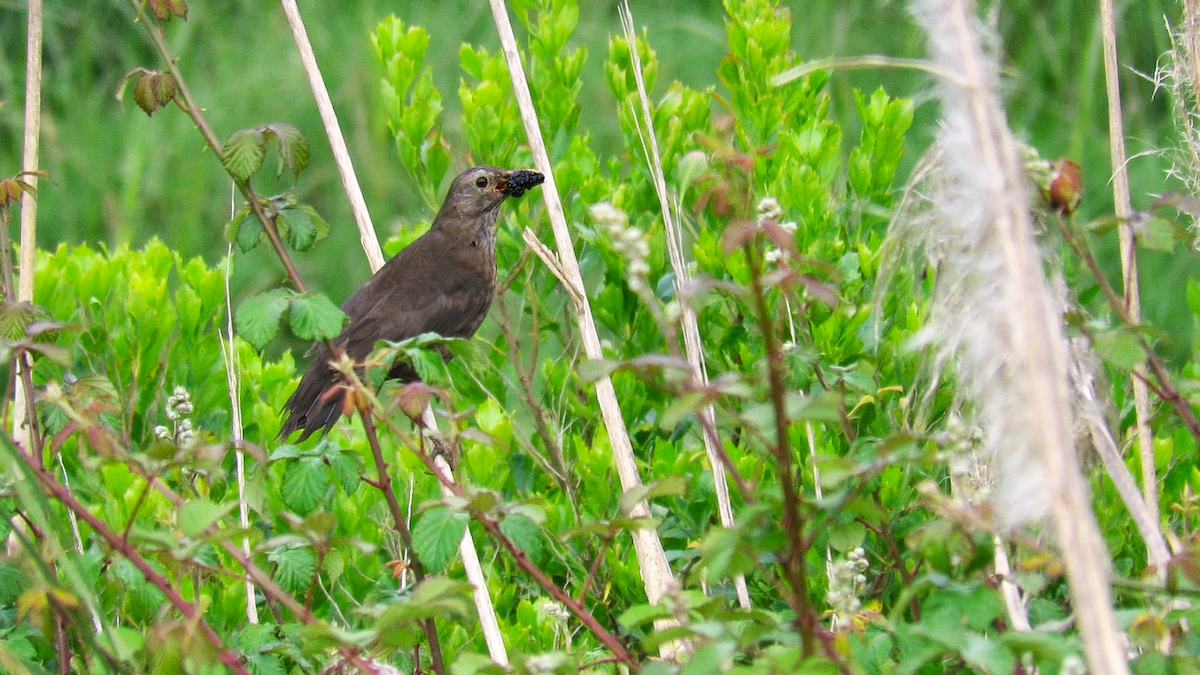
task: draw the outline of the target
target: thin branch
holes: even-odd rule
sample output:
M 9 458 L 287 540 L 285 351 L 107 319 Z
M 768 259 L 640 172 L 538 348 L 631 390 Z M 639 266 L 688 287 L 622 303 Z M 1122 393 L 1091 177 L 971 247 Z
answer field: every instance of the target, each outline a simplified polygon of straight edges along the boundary
M 1109 119 L 1109 146 L 1114 173 L 1112 181 L 1116 217 L 1121 221 L 1118 228 L 1125 306 L 1132 325 L 1140 325 L 1141 317 L 1138 272 L 1132 214 L 1119 80 L 1119 70 L 1113 0 L 1100 0 L 1102 35 Z M 1132 380 L 1135 408 L 1137 438 L 1142 476 L 1142 493 L 1147 507 L 1156 522 L 1160 519 L 1156 466 L 1154 458 L 1153 433 L 1149 426 L 1150 410 L 1148 390 L 1142 379 L 1136 376 L 1142 371 L 1141 365 L 1133 367 L 1135 376 Z
M 166 577 L 153 568 L 135 547 L 118 535 L 79 501 L 45 469 L 37 463 L 32 455 L 18 445 L 12 444 L 11 450 L 27 471 L 37 478 L 50 494 L 81 519 L 113 549 L 135 566 L 147 581 L 161 592 L 170 604 L 193 624 L 218 653 L 218 657 L 222 664 L 238 675 L 251 675 L 243 665 L 240 654 L 227 648 L 221 639 L 198 612 L 196 606 L 186 601 Z
M 797 477 L 792 467 L 792 451 L 790 439 L 790 419 L 786 410 L 786 390 L 782 350 L 768 303 L 762 279 L 761 259 L 752 239 L 743 247 L 749 269 L 753 300 L 758 324 L 767 354 L 767 370 L 771 402 L 773 406 L 776 438 L 768 447 L 778 465 L 777 469 L 782 493 L 783 513 L 782 528 L 787 539 L 787 549 L 781 557 L 783 572 L 790 588 L 787 600 L 795 613 L 793 623 L 800 636 L 804 656 L 812 656 L 816 651 L 816 618 L 809 596 L 806 565 L 807 547 L 803 541 L 804 518 L 799 509 L 799 495 L 796 487 Z
M 176 80 L 181 107 L 191 117 L 215 156 L 221 157 L 223 145 L 212 130 L 202 112 L 202 108 L 197 104 L 176 64 L 176 59 L 166 43 L 160 26 L 147 15 L 141 0 L 130 0 L 131 5 L 160 57 Z M 248 180 L 235 179 L 234 183 L 263 227 L 273 248 L 285 269 L 287 276 L 298 292 L 305 293 L 307 289 L 281 239 L 274 222 L 267 214 L 262 201 L 253 190 Z
M 413 551 L 412 537 L 404 514 L 394 490 L 389 467 L 383 456 L 373 418 L 369 410 L 362 410 L 360 415 L 375 464 L 376 471 L 379 477 L 377 481 L 370 481 L 384 496 L 393 520 L 393 527 L 400 536 L 407 550 Z M 426 618 L 419 622 L 430 648 L 431 668 L 439 675 L 445 675 L 445 666 L 435 623 L 432 618 Z M 417 582 L 424 580 L 426 576 L 423 566 L 419 559 L 414 555 L 409 563 Z
M 545 177 L 542 194 L 555 237 L 557 256 L 567 289 L 583 289 L 584 285 L 553 171 L 523 68 L 504 0 L 489 0 L 490 5 L 531 151 L 537 168 Z M 611 378 L 605 375 L 596 381 L 596 393 L 622 489 L 629 490 L 642 485 L 636 459 Z M 648 601 L 655 605 L 665 594 L 675 579 L 656 531 L 640 528 L 632 533 L 636 553 Z M 585 354 L 590 359 L 604 358 L 601 344 L 586 294 L 573 295 L 576 305 L 576 320 L 579 327 Z M 636 518 L 649 516 L 649 506 L 644 500 L 634 506 L 629 515 Z M 659 654 L 672 657 L 681 646 L 665 643 Z

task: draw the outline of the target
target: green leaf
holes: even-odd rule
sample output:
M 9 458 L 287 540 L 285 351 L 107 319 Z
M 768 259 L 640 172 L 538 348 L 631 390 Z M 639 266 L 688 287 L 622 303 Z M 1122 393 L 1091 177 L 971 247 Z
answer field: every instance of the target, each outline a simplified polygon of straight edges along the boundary
M 221 150 L 221 159 L 223 167 L 236 179 L 245 181 L 261 168 L 267 147 L 267 140 L 260 129 L 244 129 L 233 133 Z
M 623 627 L 627 629 L 631 629 L 651 622 L 658 619 L 670 617 L 670 610 L 660 605 L 638 604 L 631 607 L 623 612 L 618 618 L 618 623 Z
M 306 293 L 292 297 L 288 314 L 291 328 L 294 334 L 302 339 L 315 341 L 334 338 L 340 333 L 348 317 L 323 294 Z
M 310 514 L 324 498 L 329 487 L 329 469 L 319 457 L 303 457 L 287 467 L 280 489 L 281 496 L 288 509 L 302 516 Z
M 263 239 L 265 231 L 257 216 L 253 214 L 248 213 L 240 219 L 231 222 L 227 232 L 234 236 L 228 240 L 235 242 L 243 253 L 253 250 Z
M 543 546 L 541 529 L 531 520 L 523 515 L 515 514 L 510 514 L 500 522 L 500 530 L 507 537 L 520 549 L 525 553 L 534 564 L 540 564 L 543 552 Z
M 236 312 L 235 323 L 239 335 L 260 351 L 274 338 L 278 330 L 279 321 L 283 313 L 287 308 L 294 293 L 286 289 L 275 289 L 245 300 Z
M 1121 328 L 1099 331 L 1093 335 L 1092 344 L 1098 356 L 1103 360 L 1116 368 L 1126 371 L 1143 362 L 1146 356 L 1139 340 L 1130 330 Z
M 412 530 L 413 548 L 415 553 L 428 572 L 436 572 L 445 568 L 456 555 L 468 522 L 467 514 L 457 511 L 452 511 L 446 507 L 436 507 L 422 514 Z
M 835 550 L 844 553 L 860 546 L 865 538 L 866 529 L 864 525 L 856 521 L 837 525 L 828 529 L 830 546 Z
M 734 664 L 733 658 L 736 645 L 730 640 L 721 640 L 708 643 L 698 649 L 689 661 L 680 671 L 680 675 L 722 675 L 729 672 Z
M 754 552 L 748 547 L 737 530 L 714 526 L 706 535 L 701 546 L 701 565 L 708 570 L 710 580 L 730 578 L 740 573 L 745 573 L 753 569 L 755 562 Z
M 326 454 L 325 457 L 334 476 L 345 494 L 352 495 L 356 492 L 361 482 L 363 462 L 362 456 L 356 453 L 344 452 L 340 450 Z
M 307 590 L 311 583 L 316 569 L 316 557 L 311 548 L 280 548 L 268 554 L 268 560 L 277 565 L 275 580 L 286 590 L 293 593 L 298 593 Z
M 669 477 L 650 483 L 637 486 L 628 490 L 621 496 L 620 505 L 623 513 L 629 513 L 636 504 L 642 501 L 652 499 L 659 496 L 681 496 L 685 494 L 688 486 L 688 478 L 681 476 L 669 476 Z
M 301 204 L 294 207 L 282 209 L 279 214 L 287 225 L 285 239 L 289 246 L 298 251 L 307 251 L 314 243 L 323 239 L 329 234 L 329 227 L 325 220 L 310 206 Z
M 200 498 L 190 500 L 179 510 L 177 522 L 181 530 L 189 537 L 198 537 L 210 526 L 231 511 L 236 504 L 232 502 L 220 505 L 209 500 Z
M 295 126 L 284 123 L 274 123 L 260 127 L 266 138 L 273 138 L 277 141 L 280 162 L 277 175 L 281 175 L 284 170 L 289 170 L 295 177 L 306 167 L 310 153 L 309 145 L 305 137 Z
M 1179 223 L 1171 219 L 1156 216 L 1142 219 L 1135 219 L 1133 224 L 1137 243 L 1144 248 L 1168 253 L 1173 252 L 1177 243 L 1188 240 L 1188 234 Z

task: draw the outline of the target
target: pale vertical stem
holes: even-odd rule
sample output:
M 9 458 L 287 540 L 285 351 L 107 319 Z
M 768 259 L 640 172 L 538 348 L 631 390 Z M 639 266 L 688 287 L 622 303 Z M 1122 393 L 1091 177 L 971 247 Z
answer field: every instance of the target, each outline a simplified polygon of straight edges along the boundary
M 487 584 L 472 536 L 468 527 L 464 533 L 459 545 L 460 556 L 466 576 L 473 589 L 473 596 L 489 655 L 495 663 L 506 667 L 509 663 L 506 650 L 493 605 L 490 599 Z M 445 481 L 454 482 L 452 471 L 445 457 L 438 453 L 434 458 L 435 466 Z M 437 423 L 431 408 L 427 405 L 421 416 L 422 434 L 426 431 L 437 432 Z M 438 481 L 444 498 L 454 494 L 444 482 Z
M 1125 305 L 1130 321 L 1135 325 L 1140 323 L 1140 299 L 1135 241 L 1127 164 L 1128 160 L 1123 132 L 1123 116 L 1120 98 L 1119 72 L 1113 4 L 1112 0 L 1100 0 L 1102 32 L 1109 120 L 1109 142 L 1113 173 L 1112 182 L 1116 215 L 1121 223 L 1118 228 Z M 1160 519 L 1152 432 L 1149 426 L 1150 406 L 1144 368 L 1139 365 L 1134 367 L 1131 377 L 1135 406 L 1137 439 L 1142 477 L 1142 492 L 1146 505 L 1157 523 Z
M 515 36 L 503 0 L 489 0 L 520 112 L 537 170 L 545 175 L 542 193 L 554 234 L 560 267 L 572 298 L 576 301 L 576 315 L 586 358 L 601 359 L 604 355 L 590 308 L 570 233 L 527 81 L 522 66 Z M 607 374 L 596 381 L 596 393 L 622 488 L 627 491 L 642 484 L 629 437 L 611 379 Z M 647 600 L 655 605 L 675 583 L 660 540 L 655 530 L 639 529 L 632 533 Z M 634 505 L 629 515 L 636 518 L 649 517 L 649 505 L 643 500 Z M 686 647 L 675 643 L 666 643 L 659 650 L 664 657 L 673 657 Z
M 360 241 L 373 273 L 378 271 L 385 262 L 343 137 L 325 85 L 317 65 L 311 44 L 294 0 L 281 0 L 324 125 L 344 187 L 349 198 L 359 229 Z M 460 553 L 469 581 L 472 585 L 475 602 L 491 658 L 498 664 L 508 665 L 507 655 L 474 543 L 468 529 L 460 543 Z M 427 405 L 422 418 L 432 431 L 437 428 L 432 409 Z M 449 476 L 448 466 L 445 474 Z
M 245 490 L 245 456 L 239 445 L 243 438 L 243 427 L 240 403 L 240 385 L 238 375 L 240 366 L 236 356 L 234 340 L 233 313 L 231 301 L 230 283 L 233 261 L 232 244 L 228 244 L 224 279 L 226 314 L 226 332 L 227 340 L 218 332 L 227 379 L 227 386 L 231 404 L 231 435 L 235 447 L 236 475 L 240 526 L 244 531 L 249 527 L 248 506 Z M 256 588 L 252 580 L 247 576 L 245 583 L 247 620 L 251 624 L 259 624 L 256 600 Z M 242 551 L 249 557 L 251 553 L 248 537 L 242 537 Z M 231 199 L 231 210 L 234 203 Z
M 1011 568 L 1005 544 L 999 536 L 993 536 L 994 556 L 994 566 L 996 574 L 1000 579 L 1001 592 L 1005 605 L 1010 627 L 1014 630 L 1022 632 L 1028 632 L 1032 630 L 1028 617 L 1025 604 L 1021 597 L 1019 588 L 1010 580 Z
M 690 277 L 684 254 L 682 230 L 673 217 L 647 91 L 646 91 L 637 43 L 637 37 L 629 2 L 625 0 L 618 8 L 627 43 L 629 44 L 634 75 L 639 95 L 644 126 L 638 125 L 648 168 L 658 197 L 663 219 L 669 257 L 675 277 L 676 298 L 680 308 L 686 358 L 690 366 L 692 383 L 698 390 L 709 384 L 695 309 L 690 303 L 683 301 L 682 295 Z M 734 526 L 732 507 L 727 477 L 716 446 L 719 439 L 708 433 L 700 433 L 712 470 L 720 520 L 723 527 L 730 528 Z M 735 588 L 740 606 L 747 610 L 752 609 L 745 576 L 739 573 L 735 578 Z M 715 428 L 715 408 L 710 402 L 695 412 L 701 419 L 702 428 Z
M 1184 105 L 1185 110 L 1195 111 L 1200 105 L 1200 83 L 1200 0 L 1184 0 L 1184 26 L 1185 38 L 1184 42 L 1191 66 L 1192 86 L 1192 96 L 1191 107 Z
M 27 36 L 24 132 L 21 171 L 26 174 L 21 178 L 36 190 L 38 179 L 40 134 L 43 31 L 43 0 L 27 0 Z M 37 199 L 31 192 L 23 192 L 21 199 L 20 232 L 20 246 L 18 270 L 17 302 L 33 302 L 36 253 Z M 32 426 L 28 422 L 28 401 L 33 392 L 25 390 L 24 375 L 33 367 L 30 358 L 26 353 L 20 357 L 14 377 L 13 438 L 27 451 L 32 453 Z M 83 544 L 77 516 L 69 509 L 67 513 L 77 551 L 83 554 Z M 98 610 L 88 605 L 96 634 L 103 630 Z M 57 458 L 65 490 L 70 491 L 69 479 L 61 454 Z
M 1050 508 L 1069 584 L 1071 598 L 1090 673 L 1097 675 L 1125 675 L 1130 672 L 1113 608 L 1109 578 L 1109 557 L 1096 522 L 1074 450 L 1067 380 L 1068 361 L 1060 317 L 1047 289 L 1029 210 L 1022 162 L 999 101 L 991 89 L 990 63 L 983 50 L 974 15 L 967 0 L 925 0 L 922 4 L 930 34 L 930 45 L 940 59 L 962 74 L 962 85 L 949 80 L 943 82 L 943 106 L 947 111 L 947 128 L 952 128 L 971 160 L 970 186 L 980 192 L 973 197 L 989 211 L 985 227 L 993 227 L 1002 257 L 1003 284 L 1012 301 L 1000 304 L 1018 351 L 1013 362 L 1026 386 L 1028 407 L 1039 412 L 1037 426 L 1029 431 L 1047 481 Z
M 29 0 L 27 6 L 27 40 L 23 152 L 21 171 L 26 172 L 22 179 L 36 190 L 38 179 L 39 155 L 41 112 L 42 54 L 43 34 L 43 0 Z M 17 302 L 33 302 L 36 245 L 37 201 L 34 191 L 26 191 L 21 195 L 20 232 L 20 254 L 18 274 Z M 19 359 L 14 377 L 13 434 L 15 440 L 28 451 L 32 452 L 31 428 L 27 418 L 28 397 L 33 392 L 26 392 L 22 384 L 22 372 L 31 368 L 30 358 L 26 355 Z M 78 530 L 77 522 L 72 512 L 71 521 L 74 530 Z
M 318 67 L 315 56 L 295 0 L 280 0 L 297 46 L 300 57 L 316 101 L 319 113 L 331 146 L 337 168 L 350 203 L 360 233 L 360 241 L 373 273 L 383 266 L 384 258 L 342 133 L 325 84 Z

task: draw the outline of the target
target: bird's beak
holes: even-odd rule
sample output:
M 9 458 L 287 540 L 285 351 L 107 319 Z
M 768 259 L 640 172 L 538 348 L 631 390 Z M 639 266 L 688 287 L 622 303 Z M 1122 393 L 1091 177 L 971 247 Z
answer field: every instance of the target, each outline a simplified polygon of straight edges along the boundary
M 516 197 L 522 196 L 526 191 L 543 183 L 545 178 L 543 174 L 535 171 L 525 170 L 517 170 L 509 173 L 506 177 L 502 177 L 497 183 L 496 189 L 507 196 Z

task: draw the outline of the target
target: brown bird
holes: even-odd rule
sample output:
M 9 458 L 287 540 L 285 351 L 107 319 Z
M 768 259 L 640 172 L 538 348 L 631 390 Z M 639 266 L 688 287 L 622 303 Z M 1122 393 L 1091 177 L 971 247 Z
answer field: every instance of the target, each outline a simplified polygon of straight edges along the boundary
M 392 258 L 341 306 L 349 321 L 332 344 L 357 362 L 366 358 L 379 340 L 400 341 L 430 331 L 446 337 L 470 338 L 476 332 L 490 308 L 496 288 L 495 225 L 505 198 L 518 197 L 544 181 L 543 174 L 526 170 L 507 171 L 496 167 L 484 166 L 469 169 L 456 177 L 430 229 Z M 301 429 L 300 442 L 318 430 L 327 433 L 342 413 L 343 392 L 327 392 L 338 385 L 338 374 L 329 366 L 330 352 L 321 344 L 311 365 L 285 406 L 287 415 L 280 432 L 282 439 Z M 409 382 L 419 378 L 409 364 L 397 364 L 388 374 L 388 378 Z

